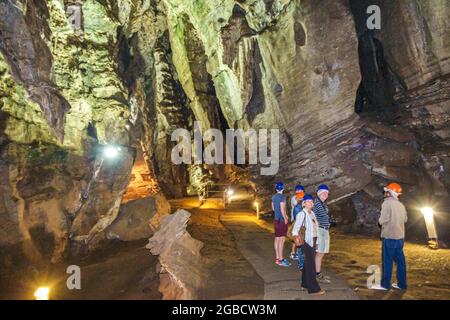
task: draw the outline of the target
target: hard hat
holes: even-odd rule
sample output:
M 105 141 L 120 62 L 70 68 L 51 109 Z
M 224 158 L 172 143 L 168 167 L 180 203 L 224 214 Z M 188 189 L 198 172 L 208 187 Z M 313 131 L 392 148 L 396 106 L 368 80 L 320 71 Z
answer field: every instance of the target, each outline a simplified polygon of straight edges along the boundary
M 275 186 L 275 189 L 278 191 L 284 190 L 284 184 L 282 182 L 278 182 Z
M 323 190 L 325 191 L 329 191 L 329 187 L 325 184 L 321 184 L 318 188 L 317 191 Z
M 402 190 L 401 186 L 397 183 L 390 183 L 383 189 L 386 191 L 390 190 L 391 191 L 395 192 L 398 195 L 402 194 Z
M 296 195 L 296 199 L 298 200 L 302 200 L 305 194 L 303 191 L 299 191 L 301 192 L 297 192 Z
M 314 199 L 312 195 L 308 194 L 303 197 L 303 201 L 307 201 L 309 200 L 314 201 Z
M 302 192 L 306 191 L 305 190 L 305 188 L 301 185 L 297 185 L 295 188 L 295 192 L 297 193 L 301 191 Z

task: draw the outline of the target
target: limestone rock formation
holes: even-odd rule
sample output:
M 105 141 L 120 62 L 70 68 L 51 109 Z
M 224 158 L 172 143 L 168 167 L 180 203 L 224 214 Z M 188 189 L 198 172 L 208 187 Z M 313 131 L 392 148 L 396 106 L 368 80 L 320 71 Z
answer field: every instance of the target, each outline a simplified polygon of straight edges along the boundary
M 111 225 L 105 230 L 108 238 L 119 239 L 125 241 L 133 241 L 148 238 L 152 235 L 154 231 L 158 229 L 164 217 L 170 213 L 170 206 L 166 199 L 162 194 L 158 193 L 156 195 L 131 201 L 121 206 L 117 217 Z
M 269 197 L 276 181 L 283 180 L 290 190 L 300 181 L 311 193 L 319 183 L 328 183 L 332 189 L 331 200 L 338 207 L 352 210 L 353 217 L 344 216 L 357 230 L 372 229 L 381 199 L 381 187 L 390 180 L 401 182 L 410 198 L 427 193 L 432 200 L 448 198 L 450 187 L 450 102 L 448 15 L 449 1 L 327 0 L 80 0 L 7 0 L 0 3 L 0 246 L 20 246 L 30 259 L 58 261 L 71 254 L 89 253 L 99 247 L 106 238 L 106 231 L 118 217 L 122 203 L 128 201 L 138 157 L 145 161 L 153 190 L 169 198 L 200 194 L 208 183 L 223 180 L 251 183 L 257 190 L 262 212 L 270 210 Z M 201 121 L 201 129 L 280 129 L 280 169 L 275 176 L 260 176 L 261 164 L 235 168 L 222 165 L 189 164 L 173 165 L 171 132 L 178 127 L 193 131 L 194 121 Z M 382 30 L 366 30 L 366 9 L 369 4 L 379 5 L 382 11 Z M 121 149 L 119 159 L 106 159 L 102 151 L 107 144 Z
M 191 237 L 186 228 L 191 214 L 188 211 L 179 209 L 174 213 L 164 218 L 158 231 L 150 239 L 146 247 L 154 255 L 159 255 L 159 261 L 161 266 L 160 273 L 160 291 L 163 295 L 163 299 L 196 299 L 199 289 L 205 286 L 207 279 L 207 274 L 204 270 L 200 251 L 203 246 L 203 243 Z

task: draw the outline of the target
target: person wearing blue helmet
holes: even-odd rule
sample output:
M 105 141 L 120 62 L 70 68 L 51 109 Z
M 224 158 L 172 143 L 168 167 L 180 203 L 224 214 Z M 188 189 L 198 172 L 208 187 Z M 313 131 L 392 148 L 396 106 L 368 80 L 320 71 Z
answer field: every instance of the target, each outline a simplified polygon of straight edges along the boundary
M 316 216 L 318 223 L 319 227 L 318 232 L 318 246 L 316 252 L 315 258 L 317 277 L 317 281 L 324 283 L 330 283 L 331 281 L 328 276 L 324 276 L 321 271 L 322 265 L 322 260 L 325 254 L 329 253 L 330 243 L 330 237 L 329 233 L 330 225 L 329 209 L 326 203 L 329 195 L 329 187 L 325 184 L 321 184 L 317 190 L 317 197 L 314 202 L 313 210 Z
M 275 236 L 274 245 L 276 257 L 275 263 L 279 266 L 285 267 L 289 267 L 291 265 L 287 260 L 283 258 L 283 250 L 288 228 L 288 217 L 286 213 L 286 198 L 283 194 L 284 188 L 284 184 L 280 182 L 275 185 L 276 193 L 272 198 L 272 209 L 274 212 L 274 220 Z
M 291 217 L 292 227 L 295 222 L 297 214 L 303 209 L 302 206 L 302 200 L 305 193 L 305 188 L 301 185 L 297 185 L 295 188 L 295 195 L 293 196 L 292 197 L 290 202 L 291 206 Z M 293 242 L 290 258 L 295 261 L 299 261 L 299 257 L 297 247 Z M 299 268 L 301 269 L 303 264 L 299 262 Z M 301 249 L 299 248 L 299 249 L 301 253 Z
M 304 259 L 304 267 L 302 272 L 301 287 L 307 289 L 308 293 L 311 294 L 320 295 L 326 293 L 320 287 L 316 278 L 315 257 L 315 250 L 317 246 L 317 238 L 319 226 L 315 215 L 313 211 L 314 199 L 311 195 L 305 195 L 302 202 L 303 210 L 298 215 L 292 231 L 292 236 L 294 237 L 296 244 L 302 248 Z

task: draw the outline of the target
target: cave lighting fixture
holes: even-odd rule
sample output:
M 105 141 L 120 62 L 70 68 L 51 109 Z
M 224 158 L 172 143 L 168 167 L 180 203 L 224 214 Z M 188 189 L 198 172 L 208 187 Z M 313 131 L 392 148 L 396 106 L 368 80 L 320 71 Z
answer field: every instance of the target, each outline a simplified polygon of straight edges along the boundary
M 260 215 L 259 212 L 259 205 L 258 201 L 254 201 L 253 205 L 254 205 L 256 210 L 257 216 L 258 220 Z
M 34 294 L 35 300 L 49 300 L 49 296 L 50 290 L 48 287 L 39 287 L 35 292 Z
M 429 240 L 428 244 L 430 248 L 438 248 L 437 235 L 434 219 L 434 212 L 433 208 L 426 206 L 421 209 L 421 212 L 424 217 L 425 222 Z
M 116 158 L 119 154 L 121 150 L 121 148 L 113 145 L 106 145 L 103 150 L 103 155 L 105 158 L 112 159 Z

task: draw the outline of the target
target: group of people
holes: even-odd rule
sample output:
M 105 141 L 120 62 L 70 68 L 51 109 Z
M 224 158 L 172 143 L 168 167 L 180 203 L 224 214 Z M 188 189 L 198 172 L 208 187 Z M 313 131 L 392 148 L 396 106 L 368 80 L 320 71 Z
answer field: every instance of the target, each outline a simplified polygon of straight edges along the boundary
M 291 221 L 291 227 L 290 232 L 295 240 L 292 246 L 290 258 L 298 263 L 298 267 L 302 272 L 301 285 L 309 294 L 320 295 L 325 293 L 318 283 L 331 283 L 330 277 L 326 276 L 321 272 L 323 259 L 330 249 L 330 231 L 331 221 L 327 201 L 329 194 L 329 187 L 323 183 L 317 189 L 315 198 L 310 194 L 305 194 L 305 188 L 301 185 L 295 186 L 295 193 L 290 202 L 290 220 L 287 214 L 286 198 L 283 194 L 284 190 L 284 184 L 280 182 L 275 185 L 276 193 L 272 198 L 272 209 L 274 213 L 275 240 L 274 244 L 276 257 L 275 262 L 280 267 L 290 267 L 291 263 L 283 257 L 283 252 L 285 241 L 289 228 L 289 221 Z M 379 224 L 381 228 L 383 272 L 381 284 L 375 286 L 371 289 L 386 290 L 391 289 L 391 281 L 393 260 L 397 265 L 397 274 L 398 284 L 393 284 L 392 287 L 403 290 L 407 289 L 406 278 L 406 263 L 403 251 L 405 224 L 407 220 L 406 209 L 398 198 L 402 191 L 401 186 L 396 183 L 391 183 L 384 188 L 385 199 L 382 205 Z

